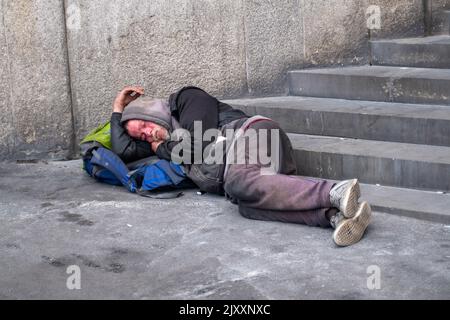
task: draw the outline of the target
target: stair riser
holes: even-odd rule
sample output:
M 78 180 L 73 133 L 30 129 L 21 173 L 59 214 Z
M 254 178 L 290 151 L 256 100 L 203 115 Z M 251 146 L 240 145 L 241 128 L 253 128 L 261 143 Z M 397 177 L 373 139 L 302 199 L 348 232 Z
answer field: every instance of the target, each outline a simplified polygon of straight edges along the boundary
M 450 165 L 403 160 L 341 154 L 337 153 L 319 152 L 295 149 L 294 152 L 299 175 L 318 177 L 328 179 L 343 180 L 357 177 L 363 183 L 377 184 L 389 186 L 446 191 L 450 190 Z
M 310 111 L 300 110 L 293 108 L 279 108 L 244 106 L 235 106 L 250 115 L 262 115 L 277 121 L 284 130 L 291 133 L 298 133 L 314 135 L 334 136 L 352 138 L 397 142 L 421 144 L 444 146 L 450 146 L 450 121 L 434 119 L 407 118 L 366 114 L 359 114 L 339 112 Z
M 376 65 L 397 66 L 411 67 L 428 68 L 439 68 L 450 69 L 450 45 L 429 44 L 425 45 L 412 45 L 389 43 L 383 43 L 375 42 L 371 44 L 372 60 L 372 64 Z
M 436 79 L 430 79 L 404 78 L 396 79 L 388 77 L 383 77 L 327 74 L 288 72 L 290 95 L 330 98 L 392 102 L 427 104 L 431 104 L 450 105 L 450 80 Z

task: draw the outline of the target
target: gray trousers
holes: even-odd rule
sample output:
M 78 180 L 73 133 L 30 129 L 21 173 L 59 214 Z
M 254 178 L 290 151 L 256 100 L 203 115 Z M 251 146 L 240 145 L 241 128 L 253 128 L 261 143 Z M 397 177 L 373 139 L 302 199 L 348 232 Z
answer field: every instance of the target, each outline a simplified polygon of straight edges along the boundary
M 255 138 L 251 136 L 247 137 L 248 145 L 245 149 L 245 164 L 230 164 L 225 180 L 224 187 L 226 193 L 239 207 L 239 212 L 246 218 L 261 220 L 278 221 L 305 224 L 311 226 L 330 227 L 330 223 L 326 216 L 328 212 L 334 213 L 338 210 L 331 207 L 329 193 L 334 184 L 327 180 L 304 178 L 296 176 L 297 171 L 291 143 L 285 132 L 273 121 L 262 120 L 248 126 L 259 133 L 261 129 L 278 129 L 279 135 L 279 166 L 277 172 L 272 175 L 261 175 L 261 168 L 265 166 L 259 160 L 250 162 L 249 159 L 253 159 L 255 148 L 260 148 L 260 138 L 255 144 Z M 267 155 L 271 155 L 271 137 L 270 132 L 267 136 L 266 150 Z M 261 137 L 258 133 L 257 137 Z

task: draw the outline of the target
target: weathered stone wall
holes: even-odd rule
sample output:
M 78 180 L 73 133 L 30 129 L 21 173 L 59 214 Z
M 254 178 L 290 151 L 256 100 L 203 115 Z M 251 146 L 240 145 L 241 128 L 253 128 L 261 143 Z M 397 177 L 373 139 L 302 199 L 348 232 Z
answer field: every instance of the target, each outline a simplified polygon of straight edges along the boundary
M 0 122 L 0 158 L 64 156 L 71 147 L 73 132 L 77 142 L 88 131 L 110 117 L 112 100 L 119 89 L 125 85 L 136 84 L 144 86 L 148 95 L 163 97 L 183 85 L 197 85 L 222 98 L 286 94 L 286 71 L 293 68 L 368 63 L 368 35 L 366 11 L 369 5 L 381 5 L 382 29 L 371 33 L 371 37 L 385 37 L 419 35 L 423 34 L 423 7 L 422 0 L 209 0 L 114 0 L 49 0 L 1 0 L 0 52 Z
M 64 158 L 70 153 L 73 129 L 71 112 L 70 93 L 68 83 L 67 60 L 63 8 L 62 2 L 58 0 L 2 0 L 0 4 L 1 13 L 0 34 L 0 81 L 0 158 Z
M 365 0 L 366 6 L 375 5 L 379 6 L 381 9 L 381 30 L 373 30 L 371 36 L 374 38 L 396 38 L 413 37 L 419 35 L 423 35 L 424 31 L 424 9 L 423 0 Z
M 2 20 L 0 24 L 0 124 L 0 159 L 9 156 L 14 145 L 14 139 L 13 134 L 14 130 L 13 123 L 13 114 L 9 103 L 10 97 L 10 87 L 8 77 L 10 73 L 9 71 L 8 54 L 4 21 L 2 15 Z M 0 11 L 4 13 L 3 2 L 0 2 Z
M 445 14 L 445 10 L 450 11 L 450 0 L 432 0 L 431 6 L 432 24 L 432 32 L 435 34 L 448 34 L 450 27 L 449 18 L 448 14 Z
M 365 13 L 366 7 L 362 1 L 358 0 L 315 0 L 317 1 L 303 0 L 302 5 L 304 16 L 304 60 L 305 66 L 355 64 L 366 63 L 368 59 L 368 37 Z
M 245 35 L 243 26 L 244 14 L 241 1 L 167 0 L 145 1 L 140 0 L 118 1 L 100 0 L 94 1 L 82 0 L 76 2 L 80 4 L 81 14 L 81 28 L 77 30 L 69 30 L 68 37 L 74 106 L 78 138 L 96 124 L 107 119 L 110 115 L 112 99 L 119 89 L 126 85 L 137 84 L 144 86 L 148 96 L 164 97 L 180 86 L 191 84 L 206 88 L 215 94 L 223 94 L 229 96 L 239 96 L 247 93 Z

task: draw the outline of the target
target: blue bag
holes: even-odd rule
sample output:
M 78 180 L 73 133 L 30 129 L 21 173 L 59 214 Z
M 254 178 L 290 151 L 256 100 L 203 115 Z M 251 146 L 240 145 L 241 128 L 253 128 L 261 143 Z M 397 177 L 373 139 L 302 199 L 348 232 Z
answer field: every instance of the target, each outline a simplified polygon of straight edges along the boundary
M 179 197 L 184 194 L 175 189 L 194 187 L 193 183 L 188 179 L 182 166 L 173 163 L 166 160 L 159 160 L 151 164 L 143 164 L 139 166 L 134 170 L 130 171 L 123 161 L 113 152 L 103 147 L 99 147 L 91 151 L 92 157 L 84 159 L 84 168 L 92 177 L 101 182 L 116 185 L 122 185 L 126 187 L 128 191 L 147 197 L 163 199 Z

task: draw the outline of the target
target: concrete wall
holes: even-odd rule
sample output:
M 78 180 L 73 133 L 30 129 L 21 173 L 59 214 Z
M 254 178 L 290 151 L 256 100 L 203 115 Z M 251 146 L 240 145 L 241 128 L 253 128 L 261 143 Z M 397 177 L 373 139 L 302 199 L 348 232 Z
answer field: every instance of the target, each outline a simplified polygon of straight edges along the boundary
M 353 64 L 366 63 L 368 59 L 368 37 L 365 14 L 366 6 L 363 1 L 357 0 L 318 0 L 314 1 L 304 0 L 302 4 L 304 15 L 304 62 L 307 67 L 320 65 L 349 64 Z
M 244 13 L 241 1 L 175 0 L 144 1 L 140 0 L 120 1 L 100 0 L 95 1 L 83 0 L 79 1 L 81 10 L 81 30 L 69 30 L 68 37 L 74 106 L 78 137 L 97 124 L 110 116 L 112 100 L 119 89 L 128 84 L 138 84 L 145 87 L 147 95 L 164 97 L 180 86 L 191 84 L 204 87 L 216 94 L 224 94 L 230 96 L 239 96 L 247 93 L 245 35 L 243 27 Z
M 68 83 L 67 62 L 63 8 L 61 0 L 42 0 L 38 1 L 20 0 L 2 0 L 1 4 L 0 43 L 0 81 L 0 158 L 39 158 L 43 157 L 58 158 L 64 158 L 69 154 L 72 138 L 72 127 L 70 95 Z
M 144 86 L 149 96 L 164 97 L 182 85 L 197 85 L 222 98 L 286 94 L 286 71 L 290 69 L 319 66 L 367 63 L 369 34 L 366 25 L 366 9 L 371 4 L 381 5 L 383 30 L 371 33 L 372 38 L 423 34 L 423 9 L 422 0 L 196 0 L 95 0 L 1 0 L 0 52 L 0 120 L 3 124 L 0 129 L 0 158 L 35 157 L 42 155 L 64 156 L 70 148 L 71 136 L 74 132 L 77 141 L 89 130 L 110 117 L 112 100 L 119 89 L 126 85 L 137 84 Z
M 4 21 L 2 16 L 2 20 L 0 24 L 0 124 L 0 150 L 1 158 L 9 156 L 14 145 L 14 141 L 13 134 L 14 130 L 13 125 L 13 117 L 9 102 L 10 98 L 10 88 L 8 78 L 10 71 L 9 72 L 8 54 Z M 4 13 L 3 0 L 0 4 L 0 11 Z
M 373 30 L 371 33 L 372 38 L 400 38 L 423 35 L 424 31 L 424 2 L 425 0 L 365 0 L 366 6 L 373 5 L 381 6 L 381 30 Z M 437 1 L 435 0 L 427 0 L 430 1 Z
M 449 15 L 443 12 L 447 10 L 450 11 L 450 0 L 433 0 L 431 4 L 432 26 L 432 32 L 435 34 L 448 34 L 450 26 L 449 23 Z

